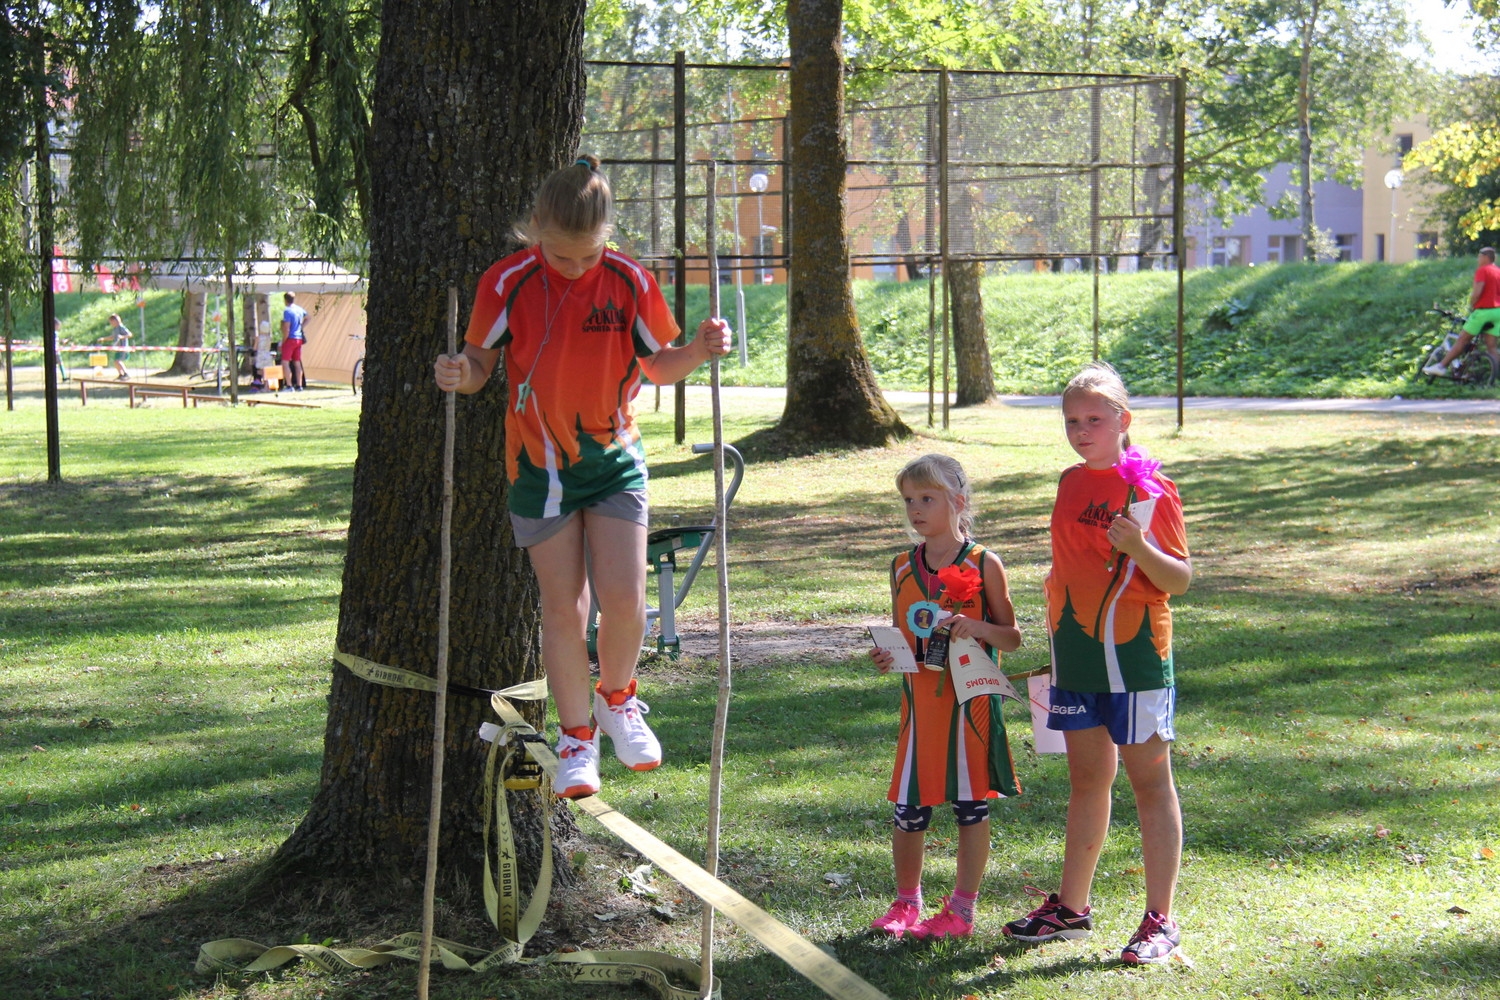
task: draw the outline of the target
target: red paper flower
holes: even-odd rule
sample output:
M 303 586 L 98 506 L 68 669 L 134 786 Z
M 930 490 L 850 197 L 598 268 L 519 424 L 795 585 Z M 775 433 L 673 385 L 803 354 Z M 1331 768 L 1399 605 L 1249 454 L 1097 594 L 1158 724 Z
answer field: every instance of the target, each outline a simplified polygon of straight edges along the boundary
M 943 593 L 955 606 L 963 604 L 979 592 L 982 582 L 979 572 L 973 568 L 948 565 L 937 570 L 937 576 L 943 587 Z

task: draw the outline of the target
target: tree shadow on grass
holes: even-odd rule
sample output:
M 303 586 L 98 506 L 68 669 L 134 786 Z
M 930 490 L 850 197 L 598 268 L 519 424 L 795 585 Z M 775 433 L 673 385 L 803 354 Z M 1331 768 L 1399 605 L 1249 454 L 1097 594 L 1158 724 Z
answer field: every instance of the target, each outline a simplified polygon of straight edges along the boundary
M 86 605 L 40 599 L 6 602 L 0 623 L 11 642 L 55 644 L 73 637 L 108 632 L 140 638 L 180 628 L 257 630 L 283 624 L 307 598 L 305 586 L 294 591 L 279 585 L 290 577 L 305 578 L 320 567 L 334 580 L 343 560 L 349 497 L 349 470 L 290 466 L 279 473 L 298 484 L 269 494 L 263 488 L 224 477 L 159 477 L 128 481 L 74 481 L 55 486 L 0 487 L 0 517 L 26 527 L 4 539 L 5 585 L 17 593 L 42 595 L 90 581 L 99 587 Z M 331 532 L 287 527 L 305 523 L 310 512 L 341 527 Z

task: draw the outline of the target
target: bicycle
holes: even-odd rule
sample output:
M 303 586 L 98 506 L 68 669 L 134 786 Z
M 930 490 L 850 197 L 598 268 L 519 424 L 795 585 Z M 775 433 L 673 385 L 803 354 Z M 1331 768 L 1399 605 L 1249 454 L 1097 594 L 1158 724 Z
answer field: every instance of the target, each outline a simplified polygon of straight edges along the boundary
M 353 394 L 358 395 L 364 379 L 364 354 L 362 354 L 354 363 L 351 375 L 351 386 Z M 349 334 L 350 339 L 364 341 L 365 334 Z
M 226 344 L 221 337 L 213 347 L 205 349 L 200 357 L 200 370 L 192 377 L 206 381 L 211 379 L 218 383 L 222 381 Z
M 1496 364 L 1479 337 L 1472 338 L 1467 348 L 1449 363 L 1447 375 L 1430 375 L 1424 369 L 1439 362 L 1458 341 L 1464 330 L 1465 317 L 1451 310 L 1435 307 L 1428 312 L 1443 316 L 1448 322 L 1448 329 L 1439 344 L 1426 350 L 1418 364 L 1414 378 L 1427 378 L 1429 384 L 1439 378 L 1446 378 L 1458 383 L 1482 388 L 1494 386 L 1496 378 Z M 1492 328 L 1486 327 L 1482 333 L 1490 333 Z

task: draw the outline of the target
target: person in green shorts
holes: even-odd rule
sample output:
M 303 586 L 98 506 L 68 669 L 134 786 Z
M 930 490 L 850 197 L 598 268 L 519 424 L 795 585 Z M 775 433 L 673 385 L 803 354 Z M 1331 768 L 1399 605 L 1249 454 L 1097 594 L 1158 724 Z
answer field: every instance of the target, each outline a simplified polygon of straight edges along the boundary
M 1500 354 L 1493 331 L 1500 327 L 1500 267 L 1496 266 L 1496 249 L 1489 247 L 1480 249 L 1470 303 L 1470 313 L 1464 325 L 1464 332 L 1439 362 L 1422 368 L 1425 375 L 1446 376 L 1452 360 L 1466 350 L 1475 336 L 1482 336 L 1484 344 L 1496 367 L 1500 370 Z

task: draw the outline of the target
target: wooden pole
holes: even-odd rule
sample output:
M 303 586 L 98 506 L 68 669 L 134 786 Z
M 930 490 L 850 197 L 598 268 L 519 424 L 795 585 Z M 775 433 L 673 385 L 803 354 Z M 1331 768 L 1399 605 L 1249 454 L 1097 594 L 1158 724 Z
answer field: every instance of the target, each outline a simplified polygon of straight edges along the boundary
M 723 762 L 732 674 L 730 661 L 727 549 L 727 519 L 723 431 L 720 386 L 720 356 L 715 354 L 710 356 L 710 381 L 712 408 L 715 499 L 714 533 L 719 615 L 719 648 L 718 693 L 711 747 L 711 765 L 709 781 L 708 841 L 704 868 L 717 878 L 722 790 Z M 709 264 L 709 312 L 714 319 L 720 317 L 719 273 L 716 248 L 716 166 L 710 160 L 707 166 L 706 248 Z M 700 998 L 706 998 L 712 993 L 714 909 L 706 905 L 703 914 L 701 944 Z
M 453 476 L 456 411 L 456 391 L 450 391 L 446 393 L 443 465 L 443 484 L 440 538 L 440 578 L 436 672 L 437 689 L 435 695 L 432 776 L 428 826 L 426 868 L 423 898 L 423 923 L 418 973 L 417 1000 L 427 1000 L 434 924 L 434 906 L 441 816 L 448 674 L 450 585 L 451 567 L 451 526 L 453 502 Z M 456 354 L 458 299 L 457 288 L 449 287 L 447 304 L 447 354 Z

